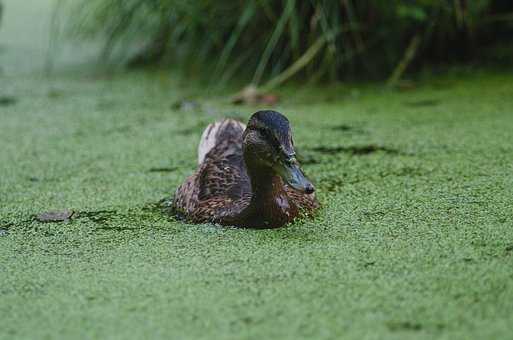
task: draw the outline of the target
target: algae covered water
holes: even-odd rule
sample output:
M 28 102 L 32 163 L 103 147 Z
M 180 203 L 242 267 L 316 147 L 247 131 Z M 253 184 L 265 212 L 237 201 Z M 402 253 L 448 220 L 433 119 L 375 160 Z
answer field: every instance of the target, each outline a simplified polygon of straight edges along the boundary
M 195 169 L 197 143 L 204 125 L 228 113 L 246 119 L 257 107 L 234 107 L 227 103 L 228 92 L 213 96 L 205 94 L 200 86 L 178 80 L 167 72 L 141 72 L 94 76 L 67 72 L 46 76 L 2 74 L 0 110 L 0 339 L 51 338 L 85 338 L 290 339 L 305 338 L 390 339 L 405 338 L 476 339 L 509 337 L 513 318 L 513 210 L 513 74 L 480 71 L 430 79 L 406 91 L 390 91 L 378 86 L 339 85 L 323 89 L 299 86 L 283 89 L 277 109 L 289 117 L 305 171 L 316 184 L 323 209 L 314 220 L 297 221 L 283 229 L 257 231 L 184 224 L 161 212 L 158 201 L 171 196 L 177 185 Z M 191 94 L 200 105 L 189 111 L 172 104 Z M 42 222 L 35 217 L 46 211 L 60 211 L 57 221 Z M 24 53 L 13 48 L 9 53 Z

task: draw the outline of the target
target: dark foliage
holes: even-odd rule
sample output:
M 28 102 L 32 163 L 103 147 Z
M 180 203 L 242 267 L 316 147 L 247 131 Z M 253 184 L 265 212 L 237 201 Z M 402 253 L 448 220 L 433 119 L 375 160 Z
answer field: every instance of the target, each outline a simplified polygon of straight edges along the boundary
M 418 69 L 425 65 L 483 60 L 485 51 L 494 51 L 493 55 L 503 60 L 512 56 L 505 47 L 511 46 L 513 34 L 513 2 L 505 0 L 392 0 L 388 1 L 322 0 L 301 1 L 297 0 L 197 1 L 163 0 L 86 0 L 75 8 L 74 32 L 80 33 L 82 37 L 102 35 L 106 38 L 104 58 L 115 48 L 136 43 L 143 48 L 128 64 L 135 66 L 165 62 L 183 62 L 191 70 L 208 70 L 209 75 L 219 83 L 237 74 L 250 77 L 253 83 L 261 85 L 265 80 L 272 80 L 267 85 L 271 87 L 299 74 L 314 79 L 337 79 L 351 77 L 381 78 L 389 76 L 391 81 L 399 79 L 406 69 Z

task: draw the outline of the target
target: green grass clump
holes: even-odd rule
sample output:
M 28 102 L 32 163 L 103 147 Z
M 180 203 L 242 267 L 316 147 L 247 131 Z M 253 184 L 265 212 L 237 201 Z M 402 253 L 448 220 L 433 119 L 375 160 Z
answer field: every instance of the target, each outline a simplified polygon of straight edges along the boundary
M 371 87 L 284 88 L 278 109 L 289 117 L 306 172 L 316 184 L 323 207 L 316 219 L 300 221 L 279 230 L 245 230 L 182 223 L 155 210 L 155 203 L 168 196 L 195 167 L 197 142 L 205 124 L 234 110 L 245 119 L 258 107 L 232 107 L 222 99 L 202 97 L 202 91 L 158 75 L 136 73 L 104 79 L 59 76 L 52 80 L 29 77 L 9 78 L 10 94 L 18 100 L 0 109 L 0 313 L 2 320 L 0 339 L 59 338 L 141 339 L 146 338 L 227 339 L 412 339 L 496 339 L 509 337 L 513 320 L 513 230 L 512 199 L 513 77 L 482 73 L 467 77 L 435 79 L 407 92 L 393 92 Z M 67 223 L 38 223 L 31 217 L 45 210 L 76 210 L 79 216 Z M 179 111 L 172 103 L 192 93 L 203 109 Z
M 338 1 L 316 0 L 308 1 L 286 0 L 275 1 L 263 0 L 235 1 L 119 0 L 87 0 L 74 3 L 70 30 L 84 38 L 105 38 L 104 59 L 118 49 L 132 51 L 135 44 L 140 51 L 129 64 L 136 65 L 166 62 L 179 63 L 198 74 L 206 75 L 216 84 L 222 83 L 236 74 L 239 79 L 243 75 L 255 85 L 263 85 L 265 81 L 277 77 L 282 80 L 300 74 L 314 81 L 319 79 L 330 80 L 345 79 L 349 77 L 384 78 L 391 76 L 392 81 L 406 71 L 408 65 L 412 64 L 417 70 L 424 65 L 484 59 L 483 50 L 491 46 L 510 46 L 512 29 L 511 4 L 493 0 L 465 1 L 454 0 L 424 1 L 395 0 L 391 1 Z M 503 62 L 512 59 L 505 56 L 494 58 Z

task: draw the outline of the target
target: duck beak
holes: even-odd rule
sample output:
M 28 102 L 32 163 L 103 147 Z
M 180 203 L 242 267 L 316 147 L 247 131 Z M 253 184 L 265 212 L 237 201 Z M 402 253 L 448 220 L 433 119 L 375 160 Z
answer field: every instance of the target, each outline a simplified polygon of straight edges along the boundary
M 281 176 L 283 180 L 295 189 L 306 194 L 310 194 L 314 192 L 315 188 L 312 183 L 308 180 L 299 166 L 298 162 L 295 158 L 291 158 L 286 161 L 282 162 L 278 162 L 275 167 L 276 172 Z

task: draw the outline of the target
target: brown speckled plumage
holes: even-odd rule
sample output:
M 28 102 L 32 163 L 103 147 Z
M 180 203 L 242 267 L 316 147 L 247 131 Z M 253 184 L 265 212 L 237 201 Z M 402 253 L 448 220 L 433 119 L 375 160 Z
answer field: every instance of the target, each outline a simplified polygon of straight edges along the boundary
M 191 222 L 196 223 L 209 222 L 242 227 L 265 228 L 279 227 L 291 221 L 301 214 L 311 214 L 318 207 L 318 203 L 313 193 L 306 193 L 298 191 L 287 184 L 278 175 L 257 169 L 248 169 L 247 163 L 253 164 L 248 158 L 249 151 L 244 156 L 244 124 L 231 119 L 216 123 L 215 141 L 202 160 L 200 149 L 200 163 L 197 171 L 186 180 L 176 191 L 173 203 L 174 210 Z M 212 130 L 212 123 L 204 133 L 203 138 Z

